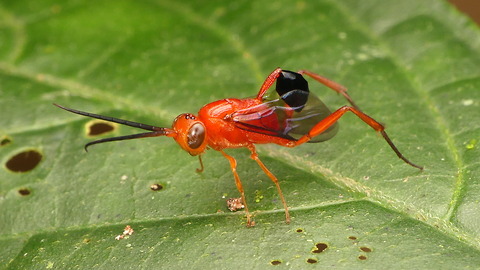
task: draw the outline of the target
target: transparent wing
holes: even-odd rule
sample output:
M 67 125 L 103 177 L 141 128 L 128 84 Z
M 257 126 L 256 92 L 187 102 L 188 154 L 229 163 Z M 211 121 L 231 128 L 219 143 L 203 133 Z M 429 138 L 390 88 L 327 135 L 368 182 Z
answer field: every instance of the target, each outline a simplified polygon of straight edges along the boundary
M 292 90 L 280 96 L 276 91 L 272 91 L 266 94 L 263 99 L 263 103 L 253 107 L 235 112 L 233 115 L 233 120 L 239 128 L 253 132 L 284 138 L 292 140 L 296 140 L 310 131 L 315 125 L 326 117 L 332 113 L 321 100 L 310 92 L 301 90 Z M 320 142 L 325 141 L 333 137 L 338 132 L 338 124 L 336 123 L 328 129 L 308 142 Z

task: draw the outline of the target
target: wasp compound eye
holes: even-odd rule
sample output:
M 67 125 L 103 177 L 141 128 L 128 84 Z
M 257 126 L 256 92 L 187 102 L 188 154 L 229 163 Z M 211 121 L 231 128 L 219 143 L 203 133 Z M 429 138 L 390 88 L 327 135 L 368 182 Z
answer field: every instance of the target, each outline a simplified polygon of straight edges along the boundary
M 205 139 L 205 127 L 200 123 L 195 123 L 189 130 L 187 136 L 187 142 L 188 146 L 192 149 L 196 149 L 201 146 Z

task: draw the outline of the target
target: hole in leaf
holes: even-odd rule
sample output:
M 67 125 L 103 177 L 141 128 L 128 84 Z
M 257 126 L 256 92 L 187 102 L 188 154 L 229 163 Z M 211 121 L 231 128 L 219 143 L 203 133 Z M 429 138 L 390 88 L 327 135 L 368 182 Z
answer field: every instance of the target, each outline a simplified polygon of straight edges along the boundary
M 357 237 L 353 236 L 352 236 L 347 237 L 351 240 L 357 240 Z
M 365 252 L 371 252 L 372 250 L 370 248 L 366 247 L 360 247 L 360 251 L 361 250 Z
M 31 191 L 29 189 L 25 188 L 22 188 L 18 190 L 18 193 L 23 196 L 27 196 L 31 194 Z
M 163 189 L 164 188 L 163 185 L 156 183 L 157 184 L 152 184 L 150 187 L 151 190 L 154 191 L 158 191 Z
M 277 265 L 281 264 L 281 261 L 279 260 L 273 260 L 269 263 L 272 265 Z
M 304 231 L 304 230 L 300 228 L 299 228 L 295 231 L 299 233 L 305 232 Z
M 309 258 L 308 260 L 307 258 L 307 263 L 313 264 L 318 262 L 318 260 L 317 259 Z
M 324 243 L 317 243 L 316 245 L 316 249 L 313 250 L 312 253 L 320 253 L 324 251 L 324 250 L 328 248 L 328 245 Z
M 365 260 L 368 258 L 366 256 L 362 255 L 361 255 L 357 258 L 361 260 Z
M 97 136 L 110 132 L 114 130 L 114 125 L 110 123 L 103 121 L 92 121 L 88 123 L 87 124 L 87 134 L 90 136 Z
M 42 156 L 38 151 L 34 150 L 28 150 L 21 152 L 12 157 L 7 161 L 6 166 L 8 169 L 14 172 L 27 172 L 32 170 L 38 165 L 42 158 Z
M 5 146 L 11 143 L 12 142 L 10 138 L 6 137 L 2 137 L 1 139 L 0 137 L 0 146 Z

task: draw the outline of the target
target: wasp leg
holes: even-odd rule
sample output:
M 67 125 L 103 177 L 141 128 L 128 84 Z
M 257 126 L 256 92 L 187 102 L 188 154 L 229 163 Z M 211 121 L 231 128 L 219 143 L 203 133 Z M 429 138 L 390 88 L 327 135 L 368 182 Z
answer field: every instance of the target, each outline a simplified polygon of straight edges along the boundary
M 201 155 L 198 155 L 199 158 L 200 168 L 197 168 L 196 171 L 198 173 L 202 173 L 204 170 L 204 166 L 202 160 Z
M 342 116 L 348 111 L 352 112 L 356 115 L 363 121 L 377 131 L 380 132 L 383 137 L 392 149 L 397 155 L 401 159 L 406 163 L 423 171 L 423 167 L 420 166 L 413 163 L 403 156 L 403 155 L 393 143 L 384 130 L 384 126 L 372 118 L 361 111 L 353 107 L 347 106 L 343 106 L 325 118 L 314 126 L 308 133 L 301 137 L 296 141 L 292 141 L 285 146 L 293 147 L 307 142 L 312 138 L 320 134 L 326 130 L 336 122 Z
M 360 109 L 355 103 L 352 98 L 348 95 L 346 87 L 339 84 L 327 78 L 307 70 L 301 70 L 297 73 L 307 75 L 312 78 L 331 89 L 344 96 L 347 100 L 355 109 L 360 110 Z
M 248 147 L 251 152 L 251 158 L 256 161 L 261 168 L 268 177 L 273 181 L 276 186 L 278 192 L 284 207 L 285 211 L 286 223 L 289 224 L 290 222 L 290 215 L 289 213 L 287 204 L 282 192 L 279 182 L 275 175 L 272 173 L 270 171 L 263 163 L 259 158 L 254 145 L 251 145 Z
M 276 80 L 279 77 L 282 70 L 281 68 L 276 68 L 265 80 L 260 89 L 258 93 L 256 98 L 260 100 L 261 100 L 266 92 Z
M 231 156 L 225 153 L 224 151 L 220 150 L 220 151 L 223 155 L 230 163 L 231 170 L 234 176 L 235 180 L 236 186 L 241 195 L 241 197 L 243 202 L 247 220 L 247 227 L 253 227 L 255 223 L 252 223 L 251 216 L 251 215 L 248 209 L 247 202 L 246 202 L 244 190 L 238 174 L 236 170 L 237 163 L 235 159 Z

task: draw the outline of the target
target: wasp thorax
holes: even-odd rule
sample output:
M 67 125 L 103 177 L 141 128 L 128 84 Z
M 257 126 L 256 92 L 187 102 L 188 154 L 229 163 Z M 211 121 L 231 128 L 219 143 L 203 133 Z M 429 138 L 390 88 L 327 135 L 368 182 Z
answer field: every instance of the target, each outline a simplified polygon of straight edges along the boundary
M 206 129 L 204 125 L 195 115 L 191 114 L 181 114 L 176 118 L 174 122 L 173 127 L 177 135 L 175 139 L 180 146 L 186 151 L 192 155 L 197 155 L 203 153 L 206 147 Z

